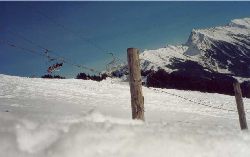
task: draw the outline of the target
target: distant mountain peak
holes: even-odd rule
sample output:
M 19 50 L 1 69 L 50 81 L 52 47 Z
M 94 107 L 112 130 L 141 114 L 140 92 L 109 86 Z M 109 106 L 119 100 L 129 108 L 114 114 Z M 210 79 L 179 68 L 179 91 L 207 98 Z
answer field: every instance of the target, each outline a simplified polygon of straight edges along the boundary
M 203 70 L 218 73 L 226 74 L 245 78 L 250 77 L 250 18 L 244 18 L 242 19 L 234 19 L 228 24 L 224 26 L 220 26 L 203 29 L 193 29 L 190 34 L 189 38 L 185 44 L 176 46 L 172 45 L 168 45 L 163 48 L 152 50 L 147 50 L 140 54 L 141 62 L 141 67 L 143 71 L 147 71 L 151 70 L 156 71 L 162 69 L 169 73 L 185 70 L 191 73 L 194 69 L 194 65 L 201 71 L 203 66 Z
M 237 77 L 237 79 L 246 80 L 250 78 L 250 18 L 246 18 L 242 19 L 238 19 L 232 20 L 232 22 L 225 26 L 221 26 L 204 29 L 193 29 L 186 43 L 182 45 L 168 45 L 163 48 L 152 50 L 147 50 L 140 54 L 140 64 L 144 81 L 148 86 L 166 88 L 172 88 L 194 90 L 198 90 L 208 92 L 217 92 L 227 94 L 233 94 L 233 83 Z M 116 76 L 128 75 L 128 67 L 125 66 L 112 73 Z M 250 82 L 245 82 L 243 85 L 245 91 L 249 91 Z
M 206 39 L 211 39 L 221 41 L 231 42 L 235 42 L 234 35 L 249 35 L 250 33 L 250 18 L 245 18 L 241 19 L 235 19 L 231 21 L 228 25 L 224 26 L 220 26 L 203 29 L 193 29 L 190 35 L 189 39 L 187 43 L 193 42 L 196 43 L 199 41 L 203 41 Z
M 151 50 L 146 51 L 143 53 L 154 53 L 151 55 L 157 56 L 161 56 L 162 63 L 164 59 L 166 64 L 159 67 L 158 68 L 166 69 L 166 71 L 172 71 L 173 69 L 168 69 L 176 60 L 181 61 L 188 60 L 195 61 L 204 67 L 216 72 L 237 75 L 245 75 L 244 73 L 249 73 L 245 76 L 250 76 L 250 59 L 250 18 L 245 18 L 241 19 L 234 19 L 228 24 L 224 26 L 220 26 L 203 29 L 193 29 L 186 43 L 180 47 L 181 46 L 173 46 L 173 45 L 165 47 L 165 49 Z M 155 60 L 156 57 L 147 57 L 148 60 Z M 154 66 L 152 69 L 156 69 Z

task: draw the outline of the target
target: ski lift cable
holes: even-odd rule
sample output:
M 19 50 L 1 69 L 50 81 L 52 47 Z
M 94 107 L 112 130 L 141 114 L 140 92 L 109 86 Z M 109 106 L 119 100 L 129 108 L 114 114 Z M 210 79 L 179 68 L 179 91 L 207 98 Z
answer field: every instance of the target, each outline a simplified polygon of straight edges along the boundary
M 59 60 L 54 58 L 57 57 L 58 59 L 59 57 L 62 58 L 63 62 L 67 62 L 69 64 L 77 67 L 86 69 L 92 72 L 94 72 L 99 74 L 102 73 L 92 68 L 89 68 L 86 66 L 78 64 L 75 64 L 70 61 L 64 57 L 61 56 L 55 53 L 55 51 L 47 48 L 38 44 L 31 40 L 25 37 L 19 33 L 15 32 L 11 30 L 6 30 L 9 32 L 21 38 L 27 42 L 31 44 L 44 50 L 44 52 L 47 57 L 49 61 L 54 60 Z M 54 56 L 53 58 L 48 55 L 48 53 L 50 53 L 54 55 L 55 57 Z
M 16 35 L 17 36 L 21 38 L 27 42 L 44 50 L 44 52 L 47 57 L 49 61 L 54 60 L 56 59 L 52 57 L 49 54 L 49 53 L 54 55 L 55 57 L 62 58 L 63 61 L 61 62 L 66 62 L 71 65 L 81 68 L 87 69 L 92 72 L 99 73 L 100 73 L 99 71 L 92 69 L 94 68 L 89 68 L 83 65 L 77 64 L 75 64 L 70 61 L 64 57 L 61 56 L 55 53 L 55 51 L 47 48 L 36 43 L 25 37 L 19 33 L 12 31 L 8 30 L 8 32 L 9 32 Z M 114 56 L 113 53 L 109 53 L 113 55 L 111 56 Z
M 44 57 L 47 57 L 45 55 L 38 52 L 34 50 L 20 46 L 19 46 L 8 40 L 4 40 L 0 39 L 0 42 L 11 47 L 18 49 L 23 50 L 22 52 L 25 52 L 30 53 Z
M 19 33 L 15 32 L 12 30 L 8 29 L 7 31 L 16 36 L 33 45 L 43 50 L 49 61 L 51 58 L 51 56 L 50 57 L 49 53 L 52 54 L 54 55 L 52 56 L 56 56 L 53 58 L 63 58 L 63 60 L 66 58 L 59 55 L 53 50 L 47 48 L 43 46 L 42 46 L 39 44 L 27 38 Z M 69 60 L 68 58 L 67 60 Z
M 108 53 L 106 54 L 110 54 L 112 58 L 112 60 L 106 64 L 106 70 L 108 73 L 114 70 L 116 70 L 122 67 L 122 66 L 126 64 L 126 62 L 124 62 L 120 59 L 116 57 L 115 56 L 113 53 Z
M 49 50 L 46 48 L 40 45 L 29 39 L 25 37 L 19 33 L 13 31 L 9 29 L 6 30 L 6 31 L 14 35 L 19 37 L 20 38 L 21 38 L 27 42 L 31 44 L 44 50 L 45 51 L 52 51 L 50 50 Z
M 64 59 L 61 60 L 65 60 L 65 58 L 66 57 L 63 57 L 55 53 L 55 51 L 48 49 L 43 46 L 42 46 L 39 44 L 38 44 L 31 40 L 25 37 L 19 33 L 13 31 L 9 29 L 7 31 L 12 34 L 18 36 L 20 38 L 21 38 L 27 42 L 35 46 L 44 50 L 44 52 L 46 55 L 49 61 L 54 60 L 56 59 L 54 58 L 52 58 L 47 54 L 50 53 L 59 58 L 59 57 Z M 85 66 L 77 64 L 75 64 L 69 61 L 69 59 L 67 59 L 67 62 L 67 63 L 77 67 L 87 69 L 92 72 L 99 73 L 101 73 L 97 71 L 92 68 L 88 68 Z M 61 26 L 63 25 L 58 24 Z M 66 61 L 63 61 L 65 62 L 66 62 Z
M 69 28 L 62 24 L 61 24 L 53 18 L 51 17 L 39 10 L 33 10 L 33 9 L 32 7 L 32 11 L 49 20 L 57 26 L 65 30 L 65 31 L 69 32 L 85 42 L 89 43 L 90 44 L 97 49 L 100 49 L 98 50 L 103 51 L 109 53 L 109 51 L 103 48 L 102 47 L 91 40 L 83 37 L 78 33 L 75 31 Z M 45 52 L 49 52 L 54 54 L 55 56 L 60 57 L 60 56 L 54 53 L 54 51 L 48 49 L 26 38 L 18 33 L 16 33 L 12 31 L 11 30 L 12 34 L 15 34 L 22 38 L 26 41 L 30 43 L 31 44 L 35 45 L 40 48 L 44 50 Z M 68 58 L 67 60 L 69 60 Z
M 108 52 L 109 52 L 109 51 L 105 49 L 98 44 L 87 38 L 81 36 L 80 34 L 73 30 L 69 28 L 62 24 L 61 24 L 53 18 L 51 17 L 39 10 L 31 10 L 34 12 L 45 18 L 49 20 L 57 26 L 65 30 L 65 31 L 69 32 L 77 37 L 83 41 L 88 43 L 97 49 L 101 51 Z
M 49 52 L 52 52 L 52 50 L 50 50 L 44 47 L 39 44 L 38 44 L 31 40 L 25 37 L 19 33 L 13 31 L 9 29 L 6 31 L 22 39 L 28 43 L 29 43 L 43 50 L 48 60 L 49 61 L 53 61 L 57 59 L 52 57 L 49 55 Z M 54 55 L 54 56 L 59 57 L 60 57 L 59 55 L 55 54 Z
M 34 12 L 40 15 L 49 20 L 57 26 L 65 30 L 66 31 L 67 31 L 74 35 L 83 41 L 88 43 L 94 47 L 99 50 L 107 53 L 112 55 L 114 57 L 113 53 L 112 53 L 108 50 L 102 47 L 98 44 L 92 40 L 89 39 L 81 36 L 79 33 L 60 23 L 53 18 L 51 17 L 39 10 L 31 10 Z M 121 59 L 116 59 L 119 60 Z
M 46 48 L 45 47 L 40 45 L 40 44 L 35 43 L 34 41 L 30 40 L 22 35 L 18 33 L 13 31 L 7 30 L 9 32 L 16 35 L 24 40 L 29 43 L 42 49 L 43 49 L 45 54 L 42 56 L 46 56 L 46 57 L 49 61 L 60 60 L 62 61 L 60 62 L 64 62 L 70 65 L 80 68 L 86 69 L 92 72 L 98 73 L 102 73 L 98 71 L 93 69 L 94 68 L 88 68 L 88 67 L 83 65 L 71 63 L 73 62 L 64 59 L 66 58 L 59 55 L 55 54 L 55 52 Z M 52 57 L 47 53 L 51 52 L 50 53 L 52 52 L 53 55 L 57 57 Z M 34 50 L 29 50 L 31 49 L 22 48 L 24 50 L 26 49 L 26 50 L 34 52 Z M 14 44 L 8 44 L 10 46 Z M 20 46 L 18 47 L 21 48 Z M 58 58 L 60 59 L 57 59 Z
M 17 45 L 12 42 L 8 41 L 9 40 L 4 40 L 0 39 L 0 42 L 11 47 L 18 49 L 23 50 L 22 52 L 26 52 L 41 56 L 42 57 L 48 58 L 46 57 L 48 56 L 37 51 L 30 49 L 20 46 Z M 87 70 L 100 74 L 102 72 L 98 72 L 100 71 L 93 69 L 95 68 L 89 68 L 89 67 L 78 64 L 75 64 L 66 60 L 63 61 L 63 62 L 72 66 L 73 66 Z M 54 58 L 57 60 L 59 59 Z

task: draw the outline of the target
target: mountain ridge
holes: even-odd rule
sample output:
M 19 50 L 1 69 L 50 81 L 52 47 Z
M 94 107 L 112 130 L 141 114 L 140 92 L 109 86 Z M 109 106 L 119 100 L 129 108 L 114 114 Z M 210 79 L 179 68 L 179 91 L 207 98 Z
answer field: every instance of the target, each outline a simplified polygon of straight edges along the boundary
M 197 62 L 205 68 L 209 69 L 210 71 L 244 77 L 250 77 L 250 73 L 245 73 L 236 69 L 233 65 L 244 67 L 245 71 L 250 70 L 250 18 L 245 18 L 241 19 L 235 19 L 231 21 L 228 25 L 209 28 L 207 29 L 193 29 L 186 43 L 182 45 L 172 46 L 174 45 L 167 46 L 164 48 L 153 50 L 147 50 L 140 54 L 141 61 L 141 65 L 145 65 L 145 61 L 152 61 L 158 60 L 159 65 L 149 65 L 154 67 L 152 68 L 142 66 L 142 69 L 152 70 L 156 70 L 154 66 L 164 69 L 169 72 L 174 69 L 166 69 L 165 66 L 170 64 L 174 64 L 173 60 L 189 60 Z M 163 60 L 168 60 L 167 64 L 162 64 Z M 182 53 L 182 56 L 178 55 Z M 160 56 L 166 56 L 163 58 Z M 165 55 L 162 54 L 165 53 Z M 239 62 L 236 61 L 239 60 Z
M 146 50 L 140 54 L 140 64 L 143 77 L 147 86 L 166 88 L 172 88 L 188 90 L 196 90 L 206 92 L 213 92 L 234 95 L 233 86 L 233 82 L 237 80 L 246 80 L 242 83 L 243 95 L 250 97 L 250 85 L 250 81 L 248 80 L 250 77 L 250 18 L 244 18 L 242 19 L 235 19 L 225 26 L 221 26 L 204 29 L 193 29 L 186 43 L 181 45 L 168 45 L 163 48 L 152 50 Z M 117 76 L 120 77 L 124 75 L 128 75 L 128 67 L 126 65 L 116 70 L 112 71 L 113 76 Z

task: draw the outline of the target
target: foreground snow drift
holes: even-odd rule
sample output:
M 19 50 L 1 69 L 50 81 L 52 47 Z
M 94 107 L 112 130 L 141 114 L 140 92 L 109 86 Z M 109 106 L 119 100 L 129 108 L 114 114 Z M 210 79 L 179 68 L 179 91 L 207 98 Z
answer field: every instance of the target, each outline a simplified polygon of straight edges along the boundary
M 96 157 L 100 156 L 113 157 L 127 157 L 131 156 L 158 157 L 166 156 L 189 157 L 213 156 L 218 157 L 224 156 L 231 157 L 246 157 L 250 156 L 250 135 L 248 131 L 240 131 L 238 121 L 234 97 L 230 96 L 187 91 L 171 90 L 159 90 L 143 88 L 145 100 L 145 110 L 146 122 L 137 121 L 131 120 L 130 96 L 128 83 L 122 82 L 118 80 L 107 80 L 100 82 L 87 81 L 71 79 L 65 80 L 54 80 L 23 78 L 0 75 L 0 157 L 25 157 L 34 156 L 42 157 L 46 156 L 53 157 Z M 249 110 L 250 100 L 244 99 L 246 109 Z M 246 116 L 250 117 L 249 111 Z

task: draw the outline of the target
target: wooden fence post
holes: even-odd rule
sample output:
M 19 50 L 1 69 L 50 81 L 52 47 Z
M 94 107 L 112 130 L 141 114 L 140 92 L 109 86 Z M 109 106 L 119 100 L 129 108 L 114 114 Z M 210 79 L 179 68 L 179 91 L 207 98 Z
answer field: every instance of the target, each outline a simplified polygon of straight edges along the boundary
M 246 129 L 248 129 L 247 123 L 245 115 L 244 105 L 243 103 L 242 94 L 239 82 L 237 81 L 236 80 L 233 84 L 235 93 L 235 96 L 237 107 L 239 118 L 239 119 L 241 130 Z
M 139 55 L 139 50 L 135 48 L 128 48 L 127 51 L 128 64 L 129 74 L 130 91 L 131 95 L 131 101 L 132 115 L 132 119 L 139 119 L 144 121 L 145 120 L 144 115 L 144 98 L 142 94 L 142 83 L 140 66 Z

